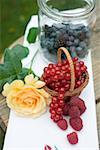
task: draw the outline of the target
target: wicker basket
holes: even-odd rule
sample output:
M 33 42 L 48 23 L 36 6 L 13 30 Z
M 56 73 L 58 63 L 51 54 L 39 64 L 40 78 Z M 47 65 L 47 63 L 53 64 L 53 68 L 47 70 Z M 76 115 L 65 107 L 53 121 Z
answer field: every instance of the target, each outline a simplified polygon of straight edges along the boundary
M 61 61 L 61 56 L 62 52 L 64 52 L 66 56 L 70 66 L 71 80 L 70 88 L 69 91 L 66 91 L 65 94 L 66 99 L 67 97 L 76 96 L 80 95 L 80 94 L 87 85 L 89 81 L 89 75 L 87 71 L 86 74 L 86 78 L 83 84 L 81 84 L 81 86 L 77 88 L 75 88 L 75 74 L 73 61 L 70 55 L 70 54 L 66 48 L 63 47 L 59 48 L 57 53 L 58 61 L 60 64 L 62 60 Z M 50 89 L 46 86 L 43 88 L 52 96 L 58 96 L 58 92 L 55 91 Z M 41 79 L 42 80 L 43 80 L 42 76 Z

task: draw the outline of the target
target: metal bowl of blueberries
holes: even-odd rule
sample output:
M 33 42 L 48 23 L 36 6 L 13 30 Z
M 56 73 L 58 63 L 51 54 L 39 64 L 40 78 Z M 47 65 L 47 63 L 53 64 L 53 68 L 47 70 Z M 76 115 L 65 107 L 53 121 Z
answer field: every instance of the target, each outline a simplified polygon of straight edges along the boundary
M 92 34 L 92 30 L 95 24 L 96 18 L 95 12 L 96 6 L 96 2 L 93 0 L 63 0 L 58 2 L 58 0 L 38 0 L 39 10 L 39 34 L 40 46 L 41 46 L 40 50 L 43 55 L 47 60 L 55 62 L 56 61 L 57 51 L 59 47 L 63 47 L 67 48 L 73 58 L 74 57 L 85 58 L 87 55 L 89 51 L 90 47 L 90 43 Z M 66 57 L 63 53 L 61 58 L 65 59 Z

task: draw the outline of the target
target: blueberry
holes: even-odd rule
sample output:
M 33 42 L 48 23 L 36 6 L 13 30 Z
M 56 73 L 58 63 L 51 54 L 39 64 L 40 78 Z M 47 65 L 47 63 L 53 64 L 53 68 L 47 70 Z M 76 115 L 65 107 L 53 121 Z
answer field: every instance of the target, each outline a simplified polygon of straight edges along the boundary
M 85 27 L 81 30 L 85 33 L 90 32 L 90 28 L 88 26 L 83 26 Z
M 82 52 L 82 48 L 80 47 L 76 47 L 76 51 L 80 52 L 81 50 Z
M 83 41 L 81 42 L 79 43 L 81 44 L 79 44 L 82 49 L 86 49 L 87 47 L 86 43 Z
M 78 40 L 80 39 L 75 39 L 74 41 L 74 45 L 77 46 L 78 46 L 80 41 Z
M 74 41 L 74 37 L 73 36 L 69 36 L 69 41 L 73 42 Z
M 82 50 L 81 53 L 77 53 L 78 57 L 83 58 L 88 54 L 88 51 Z
M 76 38 L 78 34 L 77 30 L 73 30 L 73 36 Z
M 70 29 L 70 25 L 68 24 L 66 24 L 66 30 L 67 34 Z
M 72 46 L 73 44 L 74 43 L 70 41 L 66 41 L 66 46 Z
M 84 32 L 80 32 L 78 35 L 78 36 L 81 41 L 85 39 L 86 34 Z
M 53 24 L 54 27 L 58 29 L 61 29 L 62 27 L 62 29 L 66 27 L 64 24 L 60 23 L 56 24 Z
M 46 40 L 44 35 L 42 35 L 40 39 L 40 43 L 42 48 L 45 48 L 46 42 L 45 43 Z
M 46 49 L 53 50 L 53 43 L 51 42 L 47 42 L 46 47 L 48 48 Z
M 56 31 L 56 38 L 59 38 L 61 36 L 61 32 L 60 31 Z
M 73 35 L 73 30 L 71 28 L 68 32 L 69 37 L 70 36 Z
M 74 47 L 76 46 L 70 46 L 70 51 L 73 52 L 74 52 L 76 48 Z
M 91 32 L 87 32 L 86 34 L 86 38 L 90 38 L 91 36 Z
M 70 38 L 69 37 L 67 33 L 66 33 L 62 36 L 64 37 L 66 41 Z
M 56 36 L 56 32 L 53 32 L 50 34 L 50 38 L 55 38 Z
M 43 41 L 45 40 L 45 35 L 44 34 L 42 35 L 41 36 L 40 40 Z
M 59 30 L 61 33 L 62 34 L 66 34 L 66 30 L 64 30 L 63 28 Z

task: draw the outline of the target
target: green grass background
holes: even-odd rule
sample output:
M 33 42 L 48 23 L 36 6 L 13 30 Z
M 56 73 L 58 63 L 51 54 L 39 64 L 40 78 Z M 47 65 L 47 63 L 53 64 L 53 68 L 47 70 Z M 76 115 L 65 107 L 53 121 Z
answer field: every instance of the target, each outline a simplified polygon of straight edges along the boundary
M 24 34 L 24 31 L 28 21 L 29 21 L 30 17 L 32 14 L 36 14 L 38 13 L 38 9 L 37 2 L 36 0 L 0 0 L 0 5 L 1 9 L 0 14 L 0 53 L 2 53 L 6 47 L 8 47 L 11 43 Z
M 27 24 L 29 20 L 31 15 L 36 14 L 38 14 L 38 11 L 37 0 L 0 0 L 0 55 L 4 50 L 4 49 L 10 45 L 12 43 L 18 38 L 24 34 L 24 31 Z M 60 9 L 61 6 L 64 10 L 65 6 L 68 9 L 79 7 L 84 5 L 84 0 L 52 0 L 52 3 L 48 3 L 50 4 L 48 5 L 52 4 L 51 5 L 53 4 L 54 7 Z

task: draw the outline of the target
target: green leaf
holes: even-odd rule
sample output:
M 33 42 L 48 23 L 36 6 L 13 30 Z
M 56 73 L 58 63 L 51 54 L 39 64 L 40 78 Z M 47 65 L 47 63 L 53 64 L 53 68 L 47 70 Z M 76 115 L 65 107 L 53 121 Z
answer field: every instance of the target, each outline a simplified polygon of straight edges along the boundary
M 20 45 L 18 45 L 16 46 L 11 49 L 7 48 L 6 50 L 5 48 L 4 59 L 4 64 L 0 64 L 0 93 L 2 90 L 3 85 L 7 82 L 11 82 L 16 79 L 18 79 L 20 74 L 22 71 L 22 65 L 21 60 L 26 57 L 28 57 L 26 56 L 30 53 L 29 52 L 28 48 L 24 47 Z M 27 73 L 24 70 L 24 74 Z M 24 76 L 23 74 L 22 79 L 23 77 Z
M 33 71 L 26 68 L 22 68 L 22 71 L 19 73 L 18 78 L 18 79 L 23 80 L 24 80 L 25 76 L 29 74 L 30 73 L 31 74 L 32 73 L 33 75 Z
M 36 40 L 38 33 L 38 28 L 34 27 L 30 29 L 28 34 L 27 39 L 29 43 L 34 43 Z

